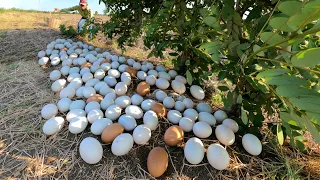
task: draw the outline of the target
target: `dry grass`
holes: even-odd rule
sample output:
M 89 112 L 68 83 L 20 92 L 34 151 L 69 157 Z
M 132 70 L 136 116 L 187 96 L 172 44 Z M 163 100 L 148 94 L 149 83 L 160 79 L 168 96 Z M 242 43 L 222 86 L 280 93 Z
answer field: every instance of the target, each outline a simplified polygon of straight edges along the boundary
M 32 25 L 18 21 L 16 13 L 0 14 L 0 21 L 7 18 L 18 22 L 7 25 L 0 28 L 6 28 L 6 31 L 0 31 L 0 155 L 0 179 L 126 179 L 153 179 L 147 172 L 146 161 L 148 153 L 154 146 L 164 146 L 163 139 L 164 130 L 170 125 L 166 120 L 162 120 L 158 129 L 154 131 L 149 144 L 144 146 L 135 145 L 128 155 L 121 157 L 117 157 L 112 154 L 109 144 L 103 144 L 104 154 L 102 161 L 95 165 L 89 165 L 83 162 L 79 156 L 78 150 L 79 144 L 84 137 L 92 136 L 88 128 L 80 135 L 73 135 L 68 132 L 67 124 L 59 134 L 48 137 L 43 135 L 41 127 L 44 121 L 40 118 L 40 110 L 45 104 L 58 102 L 58 98 L 50 89 L 51 84 L 48 79 L 49 73 L 54 68 L 42 69 L 38 67 L 36 53 L 53 40 L 60 37 L 59 32 L 37 24 L 43 17 L 31 14 L 21 14 L 31 18 L 35 21 Z M 250 156 L 242 149 L 240 137 L 236 137 L 238 142 L 227 149 L 231 158 L 231 164 L 227 170 L 217 171 L 209 165 L 206 159 L 199 165 L 190 165 L 185 161 L 182 148 L 166 147 L 170 155 L 169 168 L 160 179 L 285 179 L 320 179 L 319 167 L 320 163 L 319 151 L 314 151 L 308 155 L 295 152 L 287 147 L 279 148 L 271 139 L 264 143 L 262 155 L 256 157 Z M 71 24 L 76 23 L 78 15 L 63 15 L 64 19 Z M 216 137 L 212 136 L 204 141 L 205 146 L 215 142 Z M 93 43 L 101 47 L 105 47 L 102 38 Z M 110 49 L 111 52 L 117 52 L 119 49 Z M 186 140 L 192 135 L 186 134 Z

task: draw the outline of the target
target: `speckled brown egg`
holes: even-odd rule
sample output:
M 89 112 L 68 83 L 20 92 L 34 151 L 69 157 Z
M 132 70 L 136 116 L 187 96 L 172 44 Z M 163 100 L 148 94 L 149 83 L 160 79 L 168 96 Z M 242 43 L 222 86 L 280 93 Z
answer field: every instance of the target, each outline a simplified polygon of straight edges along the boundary
M 124 132 L 124 130 L 123 126 L 118 123 L 113 123 L 115 124 L 112 124 L 106 127 L 103 131 L 101 135 L 101 140 L 105 143 L 112 143 L 113 141 L 116 137 Z
M 150 152 L 148 156 L 147 163 L 147 167 L 150 174 L 154 177 L 160 177 L 166 170 L 168 166 L 168 154 L 165 149 L 160 147 L 153 148 Z
M 164 108 L 163 104 L 159 103 L 154 103 L 151 108 L 152 111 L 156 112 L 157 116 L 160 117 L 165 117 L 167 113 L 167 111 L 165 107 Z
M 133 68 L 131 67 L 127 67 L 125 71 L 126 72 L 127 72 L 131 75 L 129 76 L 136 77 L 137 71 Z
M 165 143 L 169 146 L 176 146 L 183 141 L 184 137 L 184 132 L 182 128 L 176 125 L 169 127 L 166 131 L 164 135 L 164 139 Z
M 136 90 L 139 95 L 144 96 L 145 96 L 145 95 L 150 93 L 150 85 L 144 81 L 142 83 L 141 81 L 138 85 Z
M 88 62 L 84 64 L 81 66 L 81 69 L 86 67 L 89 68 L 93 65 L 92 64 Z
M 99 94 L 95 94 L 91 96 L 86 100 L 87 105 L 90 101 L 91 102 L 94 101 L 100 103 L 103 99 L 103 97 Z
M 101 61 L 100 64 L 109 63 L 110 63 L 110 60 L 106 59 L 105 59 Z

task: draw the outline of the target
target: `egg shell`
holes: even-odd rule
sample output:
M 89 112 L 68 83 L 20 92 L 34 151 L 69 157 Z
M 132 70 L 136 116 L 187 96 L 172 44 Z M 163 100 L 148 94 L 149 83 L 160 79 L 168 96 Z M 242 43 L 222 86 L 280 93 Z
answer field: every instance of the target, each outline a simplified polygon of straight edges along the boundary
M 115 77 L 110 76 L 106 76 L 104 79 L 104 82 L 106 82 L 108 86 L 113 87 L 117 84 L 117 81 Z
M 165 79 L 169 81 L 171 80 L 171 78 L 169 74 L 165 72 L 158 72 L 158 77 L 161 78 Z
M 49 58 L 47 57 L 43 57 L 39 59 L 38 64 L 41 66 L 45 65 L 49 62 Z
M 127 62 L 126 61 L 125 57 L 122 56 L 118 58 L 120 59 L 118 60 L 120 64 L 121 62 L 122 64 Z
M 80 116 L 81 117 L 76 117 L 71 120 L 69 124 L 69 131 L 73 134 L 78 134 L 84 131 L 88 124 L 88 121 L 86 117 Z
M 242 144 L 244 148 L 248 153 L 252 155 L 257 156 L 262 152 L 262 146 L 260 141 L 255 135 L 251 134 L 245 134 L 242 139 Z
M 210 125 L 204 122 L 196 122 L 193 127 L 193 132 L 197 137 L 202 138 L 208 138 L 212 133 L 212 129 Z
M 205 96 L 204 90 L 199 86 L 195 85 L 192 85 L 190 88 L 190 92 L 194 98 L 198 99 L 199 100 L 203 100 Z
M 130 58 L 130 59 L 127 60 L 128 65 L 133 66 L 133 65 L 135 62 L 135 60 L 134 60 Z
M 61 72 L 58 70 L 53 70 L 50 74 L 49 76 L 50 80 L 54 81 L 59 79 L 61 76 Z
M 158 75 L 158 72 L 155 70 L 149 70 L 148 72 L 148 76 L 151 75 L 155 76 L 157 79 Z
M 199 115 L 198 112 L 194 109 L 186 109 L 183 114 L 184 117 L 187 117 L 192 120 L 195 121 L 197 120 Z
M 89 62 L 87 62 L 81 65 L 81 69 L 85 68 L 89 68 L 93 65 Z
M 212 109 L 211 106 L 206 103 L 199 103 L 196 108 L 198 112 L 205 112 L 212 113 Z
M 38 53 L 38 57 L 41 58 L 46 56 L 46 52 L 44 51 L 39 51 Z
M 146 82 L 151 86 L 155 85 L 156 84 L 156 80 L 157 80 L 155 76 L 153 75 L 148 75 L 146 78 Z
M 108 107 L 114 104 L 115 104 L 115 100 L 111 98 L 107 98 L 105 97 L 100 103 L 101 109 L 103 110 L 107 110 Z
M 123 133 L 116 137 L 112 143 L 111 150 L 114 155 L 118 156 L 122 156 L 127 154 L 132 149 L 134 142 L 133 138 L 130 134 L 126 133 Z
M 91 129 L 92 134 L 97 135 L 101 135 L 104 129 L 108 126 L 112 124 L 113 124 L 112 120 L 111 120 L 107 118 L 101 118 L 103 119 L 98 119 L 95 121 L 94 122 L 91 126 L 90 131 Z
M 104 129 L 101 135 L 101 140 L 105 143 L 109 143 L 113 142 L 113 141 L 116 137 L 124 132 L 124 130 L 123 126 L 118 123 L 115 123 L 110 125 L 105 128 Z
M 114 89 L 111 88 L 107 86 L 104 86 L 100 88 L 99 93 L 100 95 L 104 96 L 108 94 L 108 93 L 115 92 Z
M 207 152 L 207 158 L 211 166 L 218 170 L 222 170 L 226 169 L 229 165 L 230 159 L 229 155 L 225 148 L 224 148 L 219 144 L 212 144 L 208 147 Z
M 235 133 L 239 130 L 239 126 L 238 126 L 237 122 L 232 119 L 227 119 L 223 120 L 222 124 L 227 126 Z
M 69 111 L 69 107 L 72 101 L 68 98 L 63 98 L 58 101 L 57 106 L 60 112 L 63 112 L 61 113 Z
M 135 143 L 138 144 L 142 145 L 147 143 L 150 139 L 151 137 L 151 132 L 150 128 L 149 128 L 145 125 L 140 125 L 136 127 L 133 132 L 133 138 Z
M 182 128 L 178 126 L 174 125 L 170 127 L 166 130 L 166 131 L 164 135 L 164 142 L 169 146 L 176 146 L 181 143 L 182 143 L 182 142 L 184 138 L 184 132 Z
M 138 79 L 142 80 L 143 81 L 146 79 L 147 75 L 148 74 L 143 71 L 138 71 L 137 74 Z
M 139 107 L 135 105 L 130 105 L 125 109 L 125 113 L 131 116 L 136 119 L 141 119 L 143 116 L 144 115 L 142 109 Z
M 131 98 L 128 96 L 121 96 L 115 99 L 115 104 L 119 105 L 121 107 L 119 108 L 124 108 L 128 107 L 131 103 Z
M 96 92 L 94 88 L 89 86 L 86 86 L 83 90 L 83 95 L 85 98 L 89 98 L 89 97 L 94 95 L 95 93 L 96 95 Z
M 135 69 L 131 67 L 127 67 L 125 71 L 126 72 L 127 72 L 131 75 L 129 76 L 136 77 L 137 75 L 137 70 L 135 70 Z
M 93 101 L 100 103 L 103 99 L 103 97 L 99 94 L 95 94 L 91 96 L 86 100 L 86 102 L 87 104 Z
M 83 98 L 83 89 L 86 87 L 82 86 L 76 90 L 76 97 L 81 98 Z
M 185 84 L 187 83 L 187 82 L 186 78 L 180 75 L 179 75 L 175 77 L 175 80 L 177 80 Z
M 223 111 L 221 110 L 219 110 L 215 112 L 214 115 L 215 118 L 217 122 L 221 122 L 227 118 L 228 118 L 227 114 Z
M 105 77 L 105 71 L 101 69 L 98 69 L 94 74 L 94 78 L 101 80 Z
M 183 102 L 179 101 L 176 101 L 175 106 L 176 107 L 174 107 L 177 111 L 182 112 L 185 110 L 185 106 Z
M 133 105 L 141 105 L 141 104 L 143 101 L 144 100 L 143 97 L 138 94 L 136 94 L 131 97 L 131 101 Z
M 112 105 L 108 107 L 105 113 L 106 118 L 108 118 L 114 121 L 115 120 L 119 118 L 121 114 L 122 108 L 121 110 L 120 106 L 116 105 Z
M 102 146 L 98 140 L 94 138 L 90 137 L 86 137 L 88 138 L 83 139 L 80 144 L 79 149 L 80 156 L 86 163 L 91 164 L 95 164 L 99 162 L 102 158 L 103 154 L 103 150 Z
M 140 82 L 138 85 L 136 90 L 139 95 L 144 96 L 150 93 L 150 86 L 147 82 L 143 81 L 144 82 Z
M 158 88 L 163 90 L 168 89 L 168 88 L 170 85 L 170 83 L 168 82 L 169 81 L 163 78 L 160 78 L 156 80 L 156 85 Z
M 86 104 L 83 100 L 75 100 L 77 101 L 72 101 L 69 106 L 70 111 L 71 110 L 76 109 L 82 109 L 83 110 L 85 108 Z
M 120 66 L 119 62 L 112 62 L 111 65 L 112 69 L 118 69 L 119 65 Z
M 156 98 L 159 102 L 163 102 L 163 100 L 167 97 L 168 97 L 166 93 L 165 92 L 161 90 L 157 90 L 155 94 Z
M 60 71 L 62 75 L 67 76 L 69 73 L 70 67 L 68 66 L 63 66 L 60 70 Z
M 117 55 L 112 55 L 112 61 L 117 62 L 119 58 Z
M 147 164 L 148 172 L 154 177 L 160 177 L 166 170 L 168 166 L 168 154 L 164 148 L 160 147 L 155 147 L 157 148 L 152 149 L 149 154 L 147 160 Z
M 147 66 L 146 65 L 142 65 L 141 67 L 141 71 L 147 72 L 149 70 Z
M 107 71 L 111 69 L 111 64 L 107 62 L 108 63 L 104 62 L 106 63 L 102 63 L 100 66 L 101 69 L 105 71 Z
M 146 67 L 150 70 L 154 69 L 154 67 L 152 63 L 148 62 L 146 65 Z
M 78 75 L 80 71 L 80 68 L 78 67 L 72 67 L 71 69 L 70 67 L 69 74 L 77 73 Z
M 145 100 L 141 103 L 141 107 L 144 111 L 148 111 L 151 110 L 152 106 L 152 105 L 156 103 L 154 100 L 148 99 L 146 100 Z
M 57 80 L 52 84 L 51 89 L 53 92 L 58 92 L 62 90 L 65 86 L 67 82 L 65 79 L 61 79 Z
M 131 116 L 127 114 L 125 114 L 121 116 L 120 117 L 118 121 L 118 123 L 122 125 L 126 131 L 132 131 L 137 125 L 137 123 L 135 119 Z
M 221 125 L 217 126 L 215 130 L 215 134 L 218 140 L 223 144 L 229 146 L 227 145 L 232 145 L 235 141 L 235 135 L 234 133 L 228 126 L 224 125 Z
M 199 115 L 198 119 L 200 122 L 204 122 L 210 125 L 211 126 L 215 126 L 216 122 L 216 120 L 213 115 L 207 112 L 200 112 Z
M 80 109 L 75 109 L 71 110 L 68 112 L 66 117 L 67 121 L 71 122 L 70 121 L 74 118 L 79 117 L 86 117 L 86 113 L 87 114 L 84 110 Z
M 186 117 L 182 117 L 184 118 L 181 118 L 179 122 L 179 126 L 185 131 L 183 132 L 191 132 L 193 128 L 194 123 L 195 122 L 190 119 Z
M 80 71 L 80 75 L 83 76 L 83 74 L 92 72 L 89 70 L 91 69 L 84 67 L 86 68 L 82 68 Z
M 50 119 L 45 122 L 42 129 L 43 129 L 43 133 L 47 135 L 52 135 L 57 133 L 63 128 L 64 124 L 65 121 L 63 117 L 54 117 Z
M 115 78 L 119 78 L 121 75 L 119 71 L 115 69 L 110 69 L 108 72 L 108 76 L 114 77 Z
M 62 89 L 59 94 L 60 98 L 67 98 L 72 99 L 75 95 L 76 92 L 74 88 L 69 87 L 65 87 L 67 88 Z
M 129 86 L 131 83 L 131 79 L 132 81 L 130 74 L 126 72 L 125 72 L 121 74 L 121 81 L 125 83 L 125 84 Z
M 179 124 L 179 122 L 182 117 L 182 115 L 179 111 L 175 110 L 170 110 L 170 112 L 169 110 L 167 114 L 167 118 L 171 123 L 175 124 Z
M 132 65 L 135 70 L 139 71 L 141 68 L 141 64 L 138 62 L 136 62 Z
M 123 82 L 120 82 L 116 84 L 115 89 L 116 94 L 119 96 L 125 95 L 128 89 L 127 85 Z
M 123 73 L 123 72 L 127 71 L 126 70 L 129 66 L 125 64 L 123 64 L 119 66 L 118 70 Z
M 45 119 L 50 119 L 56 116 L 58 112 L 58 107 L 54 104 L 48 104 L 44 106 L 41 111 L 41 116 Z
M 154 111 L 149 110 L 149 111 L 146 112 L 143 117 L 143 123 L 152 130 L 155 130 L 156 129 L 158 125 L 158 120 L 159 122 L 157 115 Z
M 192 109 L 194 105 L 193 101 L 191 99 L 187 98 L 186 97 L 183 101 L 184 104 L 187 109 Z
M 161 117 L 165 117 L 167 113 L 167 111 L 165 107 L 164 108 L 163 104 L 159 103 L 154 103 L 153 105 L 152 103 L 151 110 L 154 111 L 157 115 L 157 116 L 161 118 Z
M 93 79 L 93 74 L 89 72 L 87 72 L 83 74 L 82 77 L 83 82 L 86 82 L 90 80 L 91 79 Z
M 157 65 L 156 68 L 157 71 L 160 72 L 165 72 L 168 70 L 162 65 Z
M 171 97 L 167 97 L 163 100 L 163 104 L 166 108 L 171 109 L 175 106 L 175 102 L 173 98 Z
M 186 158 L 186 159 L 189 163 L 194 165 L 198 164 L 203 160 L 205 152 L 204 151 L 204 146 L 202 142 L 199 138 L 193 137 L 194 138 L 190 138 L 185 145 L 184 150 L 184 154 Z
M 82 86 L 83 82 L 81 78 L 74 78 L 68 85 L 67 87 L 71 87 L 76 90 Z
M 85 110 L 87 114 L 88 113 L 92 110 L 95 109 L 100 109 L 100 104 L 97 102 L 93 101 L 89 103 L 85 106 Z
M 104 118 L 103 117 L 103 112 L 99 109 L 94 109 L 90 111 L 87 116 L 87 119 L 91 124 L 95 122 L 96 120 Z
M 179 94 L 181 94 L 185 93 L 186 89 L 185 85 L 180 81 L 176 80 L 174 80 L 171 82 L 171 86 L 173 90 Z
M 96 92 L 99 92 L 102 87 L 107 86 L 108 86 L 107 83 L 103 81 L 99 81 L 98 83 L 94 85 L 94 90 L 95 88 Z

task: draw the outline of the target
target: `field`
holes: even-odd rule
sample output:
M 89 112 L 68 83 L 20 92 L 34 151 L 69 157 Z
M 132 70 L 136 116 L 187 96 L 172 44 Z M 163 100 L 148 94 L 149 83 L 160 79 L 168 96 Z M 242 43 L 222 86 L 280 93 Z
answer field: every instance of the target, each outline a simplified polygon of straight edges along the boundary
M 48 137 L 43 135 L 42 130 L 43 121 L 40 115 L 40 110 L 45 104 L 58 102 L 58 96 L 50 90 L 51 83 L 48 79 L 49 74 L 54 68 L 42 69 L 38 66 L 37 52 L 44 49 L 48 43 L 58 38 L 62 38 L 58 29 L 52 29 L 47 26 L 46 18 L 53 17 L 60 19 L 63 24 L 75 26 L 80 18 L 80 15 L 56 14 L 29 12 L 2 12 L 0 16 L 0 141 L 0 179 L 132 179 L 136 178 L 143 179 L 153 179 L 147 171 L 147 160 L 148 152 L 155 146 L 164 146 L 163 138 L 164 130 L 168 125 L 165 121 L 161 122 L 160 128 L 155 131 L 149 144 L 145 146 L 139 146 L 135 145 L 128 155 L 121 157 L 116 157 L 111 153 L 110 144 L 103 144 L 104 154 L 102 161 L 95 165 L 88 165 L 80 158 L 78 150 L 80 141 L 85 137 L 92 136 L 89 129 L 78 135 L 69 134 L 67 125 L 59 134 Z M 236 137 L 237 143 L 227 148 L 231 158 L 231 164 L 227 170 L 217 171 L 205 160 L 199 165 L 189 165 L 183 157 L 183 148 L 167 148 L 170 155 L 168 171 L 159 179 L 320 179 L 320 146 L 314 143 L 306 144 L 309 148 L 308 153 L 300 153 L 290 148 L 288 144 L 280 148 L 271 136 L 270 132 L 266 131 L 263 140 L 263 153 L 257 157 L 249 156 L 242 147 L 240 137 Z M 147 60 L 170 65 L 167 61 L 154 58 L 147 59 L 148 52 L 142 48 L 142 42 L 138 42 L 136 46 L 127 50 L 126 56 L 142 60 Z M 102 36 L 98 36 L 91 44 L 117 54 L 122 53 L 113 40 L 107 40 Z M 206 146 L 217 141 L 213 134 L 210 139 L 204 142 Z M 99 16 L 103 21 L 109 17 Z

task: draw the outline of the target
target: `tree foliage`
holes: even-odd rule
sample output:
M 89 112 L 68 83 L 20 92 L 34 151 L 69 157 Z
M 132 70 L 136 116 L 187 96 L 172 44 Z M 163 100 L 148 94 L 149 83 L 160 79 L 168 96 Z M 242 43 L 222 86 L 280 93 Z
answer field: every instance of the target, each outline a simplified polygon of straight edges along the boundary
M 101 24 L 100 29 L 109 39 L 117 35 L 119 46 L 132 45 L 138 37 L 143 37 L 145 47 L 152 49 L 150 56 L 163 57 L 165 50 L 170 49 L 170 54 L 174 59 L 175 68 L 186 75 L 189 83 L 201 84 L 206 80 L 210 80 L 213 76 L 217 76 L 221 83 L 231 83 L 235 88 L 230 89 L 226 86 L 218 87 L 216 91 L 222 92 L 222 98 L 226 109 L 232 111 L 241 118 L 242 132 L 258 133 L 264 119 L 263 112 L 279 115 L 282 122 L 275 125 L 271 123 L 271 128 L 278 136 L 279 143 L 282 144 L 285 137 L 289 135 L 292 146 L 304 150 L 303 141 L 305 141 L 303 134 L 307 129 L 316 141 L 320 144 L 320 95 L 319 91 L 320 59 L 319 37 L 320 25 L 320 0 L 236 0 L 175 0 L 135 1 L 123 0 L 99 0 L 104 2 L 111 17 L 109 21 Z

